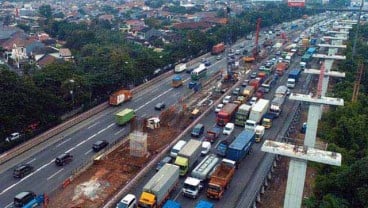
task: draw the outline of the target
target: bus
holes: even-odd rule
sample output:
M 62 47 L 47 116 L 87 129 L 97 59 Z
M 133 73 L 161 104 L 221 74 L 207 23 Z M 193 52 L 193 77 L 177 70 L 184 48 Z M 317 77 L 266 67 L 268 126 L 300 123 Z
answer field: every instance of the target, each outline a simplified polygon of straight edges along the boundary
M 194 81 L 196 81 L 206 76 L 207 72 L 207 69 L 205 65 L 203 64 L 201 64 L 191 72 L 191 79 Z

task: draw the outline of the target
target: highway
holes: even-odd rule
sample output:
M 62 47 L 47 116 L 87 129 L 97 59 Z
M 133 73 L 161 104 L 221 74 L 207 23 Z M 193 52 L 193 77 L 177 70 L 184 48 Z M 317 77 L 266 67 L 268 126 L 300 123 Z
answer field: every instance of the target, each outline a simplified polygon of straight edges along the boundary
M 115 125 L 113 114 L 125 108 L 134 108 L 138 117 L 150 117 L 158 114 L 159 112 L 154 110 L 154 105 L 159 102 L 164 101 L 167 107 L 177 102 L 181 97 L 190 92 L 187 87 L 171 88 L 171 76 L 135 94 L 132 100 L 118 107 L 111 107 L 82 122 L 54 137 L 50 140 L 58 140 L 57 142 L 43 143 L 40 151 L 36 150 L 31 154 L 23 155 L 17 160 L 11 160 L 0 166 L 0 207 L 11 207 L 13 198 L 18 192 L 31 190 L 37 193 L 50 193 L 55 189 L 76 170 L 84 165 L 93 157 L 94 153 L 91 148 L 93 143 L 99 140 L 105 139 L 112 144 L 121 139 L 129 133 L 129 125 L 122 127 Z M 244 179 L 236 175 L 234 183 L 242 184 L 251 178 L 251 173 L 255 168 L 263 153 L 259 151 L 260 144 L 256 144 L 252 155 L 244 160 L 236 174 L 242 174 Z M 30 163 L 36 170 L 22 179 L 13 179 L 12 174 L 14 167 L 23 163 Z M 54 158 L 65 152 L 69 152 L 74 156 L 74 160 L 70 163 L 60 168 L 54 164 Z M 227 62 L 224 58 L 218 61 L 215 60 L 215 56 L 211 56 L 210 60 L 212 64 L 209 68 L 209 75 L 219 70 L 225 68 Z M 241 193 L 241 186 L 236 186 L 232 184 L 232 188 L 225 195 L 230 195 L 229 200 L 233 202 L 237 194 Z M 205 123 L 207 128 L 213 125 L 215 115 L 211 114 L 201 122 Z M 193 201 L 184 199 L 176 192 L 178 200 L 189 206 Z M 254 41 L 246 40 L 246 48 L 249 52 Z M 181 75 L 187 84 L 190 79 L 189 74 L 183 73 Z M 227 203 L 228 200 L 221 200 L 218 204 Z M 266 136 L 272 134 L 273 130 L 266 132 Z M 285 75 L 278 83 L 285 81 L 286 77 Z M 261 35 L 260 42 L 264 40 L 265 35 Z M 139 196 L 139 188 L 134 193 Z M 237 128 L 237 134 L 241 129 Z

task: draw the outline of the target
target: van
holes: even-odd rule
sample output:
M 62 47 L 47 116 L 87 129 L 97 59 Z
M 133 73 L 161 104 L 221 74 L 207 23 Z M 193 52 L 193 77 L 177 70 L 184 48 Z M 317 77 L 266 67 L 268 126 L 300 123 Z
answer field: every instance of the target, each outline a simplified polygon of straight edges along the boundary
M 207 141 L 203 141 L 202 143 L 201 150 L 201 155 L 207 155 L 210 151 L 211 147 L 211 143 Z
M 191 133 L 191 136 L 196 137 L 200 137 L 204 132 L 204 125 L 199 123 L 199 124 L 196 125 L 193 129 Z
M 55 164 L 58 166 L 62 166 L 66 164 L 67 164 L 73 160 L 73 156 L 69 153 L 65 153 L 60 155 L 55 159 Z
M 13 177 L 16 178 L 22 178 L 27 175 L 31 173 L 34 169 L 30 164 L 23 164 L 18 166 L 14 169 L 13 173 Z
M 14 207 L 23 207 L 31 201 L 36 197 L 36 194 L 30 191 L 26 191 L 22 192 L 18 194 L 14 197 Z
M 135 208 L 137 205 L 136 199 L 135 195 L 131 194 L 127 194 L 117 205 L 116 208 Z
M 184 147 L 187 142 L 183 140 L 179 140 L 174 146 L 171 150 L 170 152 L 170 156 L 174 158 L 176 158 L 176 157 L 180 150 Z

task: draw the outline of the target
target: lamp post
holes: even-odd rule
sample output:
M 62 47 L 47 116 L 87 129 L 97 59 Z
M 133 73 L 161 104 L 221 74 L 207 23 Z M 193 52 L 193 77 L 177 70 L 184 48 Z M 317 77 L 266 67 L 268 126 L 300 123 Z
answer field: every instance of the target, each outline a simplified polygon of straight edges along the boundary
M 74 110 L 74 90 L 73 92 L 74 88 L 74 83 L 76 82 L 72 79 L 69 80 L 69 81 L 72 85 L 72 89 L 70 90 L 70 94 L 72 98 L 72 107 Z

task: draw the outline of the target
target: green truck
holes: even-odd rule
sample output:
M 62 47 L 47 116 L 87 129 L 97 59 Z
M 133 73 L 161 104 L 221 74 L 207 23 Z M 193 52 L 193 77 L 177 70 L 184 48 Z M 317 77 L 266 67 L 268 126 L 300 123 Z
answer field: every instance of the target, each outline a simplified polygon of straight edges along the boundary
M 123 125 L 127 123 L 135 117 L 135 111 L 132 109 L 127 109 L 129 108 L 125 109 L 124 110 L 119 112 L 115 114 L 115 120 L 118 125 Z

